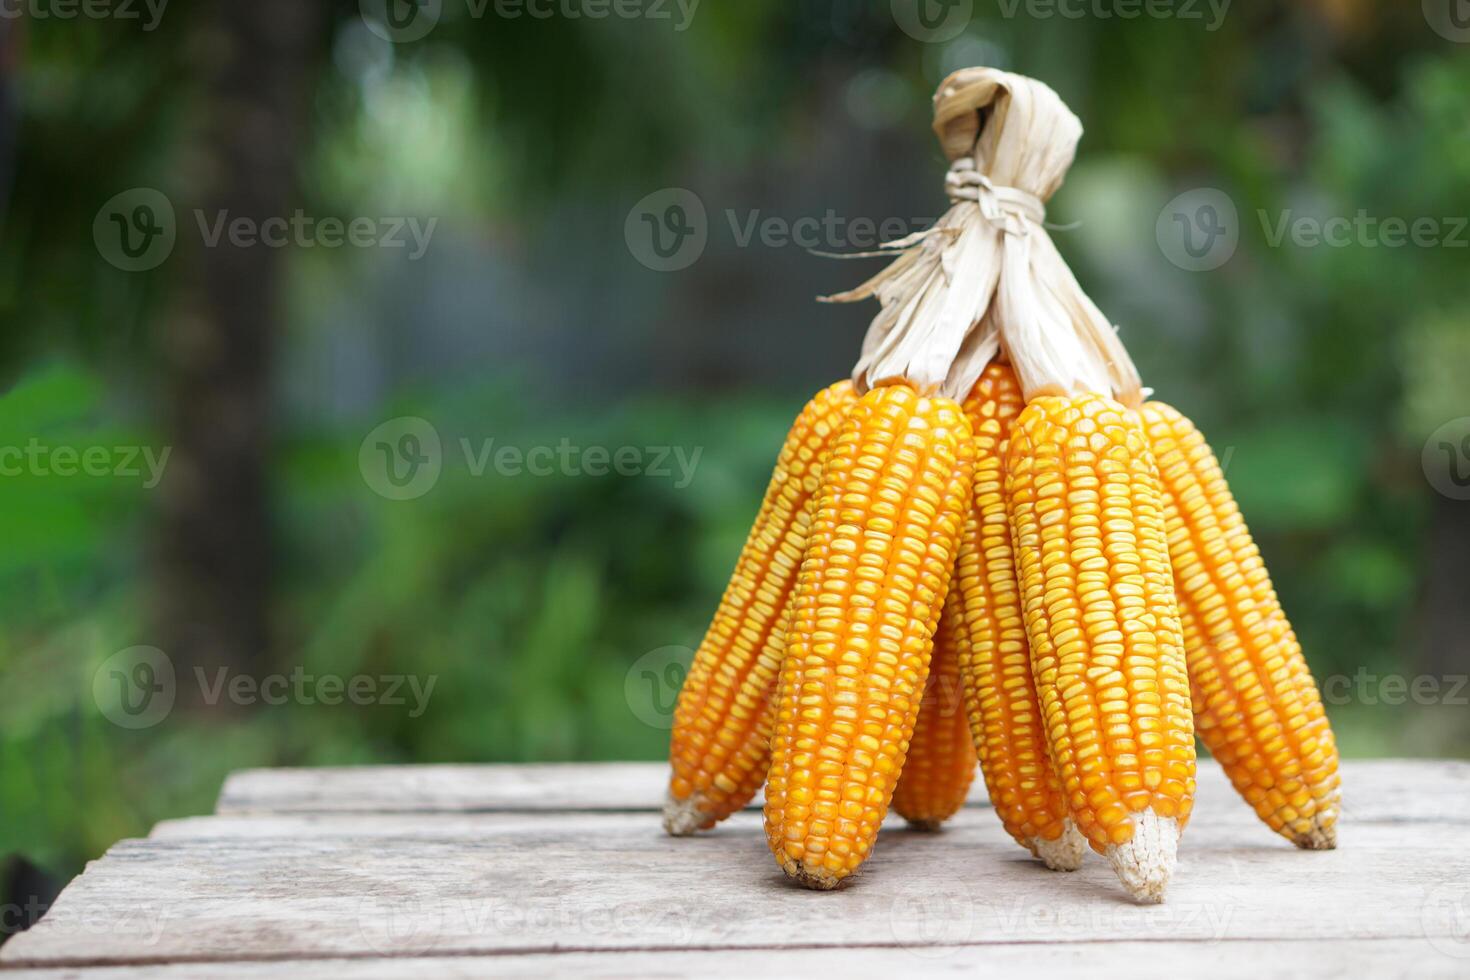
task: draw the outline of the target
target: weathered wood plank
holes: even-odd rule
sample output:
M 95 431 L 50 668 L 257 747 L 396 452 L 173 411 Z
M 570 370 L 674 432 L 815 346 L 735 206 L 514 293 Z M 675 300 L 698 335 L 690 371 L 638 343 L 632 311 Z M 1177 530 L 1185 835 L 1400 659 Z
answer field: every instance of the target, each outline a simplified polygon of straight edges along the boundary
M 1428 956 L 1422 942 L 1411 940 L 1266 941 L 1212 946 L 1176 941 L 1083 943 L 1059 945 L 1012 944 L 916 950 L 898 948 L 746 950 L 536 954 L 504 956 L 344 959 L 277 961 L 244 961 L 79 969 L 37 969 L 4 974 L 7 980 L 283 980 L 398 980 L 406 975 L 458 978 L 494 977 L 539 980 L 560 975 L 591 980 L 659 980 L 663 978 L 722 978 L 840 976 L 854 980 L 892 980 L 906 976 L 1005 977 L 1009 980 L 1083 978 L 1087 980 L 1136 980 L 1141 976 L 1187 976 L 1204 980 L 1234 980 L 1264 972 L 1306 980 L 1352 976 L 1413 976 L 1418 980 L 1464 977 L 1470 962 L 1447 954 Z
M 601 764 L 373 766 L 308 769 L 296 768 L 245 770 L 228 776 L 217 804 L 216 813 L 295 812 L 414 812 L 515 810 L 538 811 L 650 809 L 661 806 L 668 776 L 666 767 L 650 763 Z
M 367 846 L 380 846 L 385 842 L 422 840 L 451 842 L 501 838 L 524 841 L 537 846 L 556 840 L 575 840 L 581 836 L 612 835 L 620 839 L 636 839 L 654 832 L 649 815 L 633 813 L 581 814 L 483 814 L 406 815 L 348 814 L 339 815 L 285 814 L 251 818 L 227 817 L 191 818 L 159 824 L 147 840 L 154 843 L 182 845 L 191 842 L 266 842 L 331 839 L 356 840 Z M 1236 817 L 1228 820 L 1191 822 L 1185 847 L 1226 839 L 1266 849 L 1288 849 L 1289 845 L 1259 824 Z M 1353 846 L 1389 846 L 1404 835 L 1401 824 L 1352 822 Z M 1452 838 L 1466 834 L 1465 821 L 1433 822 L 1416 822 L 1420 834 L 1437 834 Z M 947 825 L 944 833 L 970 827 L 981 833 L 992 818 L 985 809 L 975 809 Z M 926 835 L 907 830 L 902 820 L 891 816 L 884 825 L 885 840 L 924 840 Z M 760 837 L 759 814 L 746 813 L 729 826 L 741 835 Z M 726 832 L 723 828 L 689 842 L 690 849 L 703 847 L 697 841 Z
M 366 767 L 248 770 L 230 775 L 215 811 L 220 814 L 290 813 L 658 810 L 662 805 L 668 771 L 663 763 Z M 1347 810 L 1364 820 L 1470 819 L 1462 805 L 1470 796 L 1470 764 L 1448 761 L 1375 760 L 1350 762 L 1346 783 Z M 1234 795 L 1217 764 L 1201 760 L 1199 799 Z M 988 806 L 982 780 L 976 779 L 969 804 Z M 1204 817 L 1230 812 L 1207 809 L 1200 814 Z
M 596 773 L 597 766 L 559 766 L 522 784 L 536 787 L 533 793 L 520 792 L 523 805 L 511 807 L 495 804 L 494 780 L 467 766 L 449 773 L 432 766 L 433 809 L 407 798 L 410 792 L 392 793 L 387 783 L 395 771 L 386 769 L 384 779 L 361 779 L 358 772 L 348 769 L 323 770 L 324 777 L 343 790 L 340 807 L 330 810 L 333 801 L 300 795 L 299 781 L 309 770 L 292 770 L 288 779 L 279 781 L 263 770 L 247 796 L 235 796 L 216 816 L 186 818 L 159 823 L 150 834 L 151 838 L 243 836 L 257 837 L 342 835 L 455 837 L 500 827 L 534 832 L 543 827 L 546 814 L 558 814 L 567 827 L 580 823 L 592 832 L 608 814 L 633 814 L 636 818 L 618 825 L 646 829 L 656 826 L 656 804 L 611 806 L 612 794 L 598 797 L 603 805 L 563 810 L 546 804 L 571 796 L 585 783 L 596 791 L 608 781 Z M 1200 765 L 1198 796 L 1207 803 L 1197 809 L 1192 825 L 1197 828 L 1221 823 L 1256 829 L 1262 841 L 1272 840 L 1249 808 L 1239 801 L 1218 767 L 1206 761 Z M 1394 790 L 1389 768 L 1373 766 L 1356 775 L 1357 788 L 1370 798 Z M 629 783 L 646 787 L 657 781 L 657 793 L 663 793 L 664 766 L 646 763 Z M 989 809 L 983 786 L 971 794 L 970 807 Z M 422 773 L 416 766 L 398 779 L 406 786 L 416 784 Z M 901 828 L 904 821 L 891 813 L 885 826 Z M 495 814 L 502 819 L 488 824 L 473 817 Z M 339 819 L 350 815 L 365 818 L 348 824 Z M 1470 800 L 1469 780 L 1462 797 Z M 1470 822 L 1470 812 L 1455 815 Z M 1226 799 L 1235 805 L 1215 805 Z M 633 803 L 626 794 L 620 803 Z
M 590 834 L 615 828 L 648 831 L 650 815 L 637 813 L 597 814 L 554 814 L 474 813 L 452 814 L 363 814 L 266 814 L 256 817 L 194 817 L 162 822 L 148 835 L 151 840 L 238 838 L 260 839 L 334 837 L 460 839 L 482 835 L 521 834 L 535 839 L 549 827 Z M 1286 846 L 1257 821 L 1249 810 L 1216 815 L 1205 814 L 1190 823 L 1186 847 L 1225 828 L 1262 847 Z M 1470 815 L 1463 814 L 1452 820 L 1415 819 L 1412 823 L 1430 832 L 1462 837 L 1470 833 Z M 1348 826 L 1376 828 L 1394 832 L 1409 821 L 1367 821 L 1351 817 Z M 903 820 L 891 814 L 884 822 L 884 831 L 901 832 L 907 828 Z M 970 808 L 984 814 L 987 808 Z
M 986 809 L 969 808 L 941 835 L 885 830 L 866 874 L 850 888 L 821 895 L 790 887 L 769 858 L 756 813 L 740 814 L 714 833 L 684 841 L 666 838 L 652 813 L 283 814 L 166 824 L 152 840 L 122 842 L 72 884 L 41 923 L 0 950 L 0 962 L 46 965 L 385 955 L 419 957 L 569 951 L 829 946 L 943 947 L 1138 941 L 1404 940 L 1426 963 L 1470 944 L 1461 910 L 1470 907 L 1470 850 L 1464 845 L 1470 788 L 1465 765 L 1403 763 L 1397 766 L 1349 764 L 1344 780 L 1366 802 L 1345 815 L 1341 851 L 1300 853 L 1259 826 L 1225 787 L 1203 792 L 1167 905 L 1143 909 L 1127 902 L 1104 864 L 1096 860 L 1072 876 L 1047 872 L 1023 855 Z M 1400 787 L 1381 820 L 1367 819 L 1388 787 Z

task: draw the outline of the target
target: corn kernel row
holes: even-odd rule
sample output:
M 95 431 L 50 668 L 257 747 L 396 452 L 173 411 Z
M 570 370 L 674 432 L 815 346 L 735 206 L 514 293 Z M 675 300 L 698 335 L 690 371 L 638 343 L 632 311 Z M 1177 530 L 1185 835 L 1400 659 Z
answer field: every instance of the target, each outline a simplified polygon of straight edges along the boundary
M 786 873 L 813 888 L 832 888 L 857 869 L 871 851 L 903 765 L 928 673 L 933 636 L 947 590 L 971 481 L 972 451 L 969 426 L 958 405 L 946 399 L 925 397 L 903 384 L 874 388 L 853 408 L 823 472 L 819 497 L 793 603 L 793 615 L 781 676 L 764 815 L 768 842 Z
M 856 398 L 850 381 L 843 380 L 818 393 L 799 414 L 785 442 L 759 512 L 713 621 L 694 657 L 677 702 L 670 751 L 672 774 L 664 823 L 670 833 L 682 834 L 709 827 L 746 804 L 755 794 L 766 777 L 775 681 L 785 649 L 785 630 L 790 598 L 805 549 L 812 507 L 823 464 Z
M 1095 849 L 1127 863 L 1127 848 L 1146 813 L 1152 814 L 1147 826 L 1171 826 L 1174 839 L 1188 818 L 1195 789 L 1194 735 L 1182 634 L 1169 557 L 1161 486 L 1141 426 L 1126 408 L 1101 395 L 1043 396 L 1032 400 L 1015 422 L 1006 457 L 1006 491 L 1034 673 L 1048 740 L 1073 819 Z M 1130 881 L 1116 859 L 1115 867 L 1138 897 L 1159 901 L 1169 868 L 1146 869 L 1146 881 Z

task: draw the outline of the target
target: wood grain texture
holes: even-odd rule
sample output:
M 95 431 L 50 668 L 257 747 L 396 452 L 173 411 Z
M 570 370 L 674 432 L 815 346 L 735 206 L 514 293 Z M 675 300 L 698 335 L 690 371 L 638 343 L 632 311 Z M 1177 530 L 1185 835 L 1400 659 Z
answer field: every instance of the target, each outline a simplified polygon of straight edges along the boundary
M 153 975 L 251 976 L 264 959 L 273 976 L 375 977 L 413 972 L 431 975 L 716 975 L 817 972 L 838 952 L 857 974 L 922 975 L 991 967 L 1010 973 L 1136 975 L 1138 962 L 1189 962 L 1197 967 L 1326 975 L 1359 966 L 1428 975 L 1470 975 L 1470 765 L 1459 763 L 1347 763 L 1341 850 L 1323 853 L 1299 852 L 1259 823 L 1213 765 L 1202 766 L 1199 798 L 1167 904 L 1145 908 L 1128 903 L 1100 859 L 1071 875 L 1048 872 L 1017 850 L 987 807 L 971 805 L 940 835 L 886 827 L 864 875 L 838 893 L 818 894 L 791 887 L 769 857 L 756 813 L 741 813 L 713 833 L 683 840 L 664 836 L 655 817 L 662 766 L 536 767 L 497 790 L 504 767 L 435 767 L 424 769 L 326 770 L 315 792 L 305 771 L 243 774 L 232 779 L 235 801 L 217 816 L 165 822 L 147 839 L 121 842 L 70 885 L 44 920 L 0 949 L 0 967 L 129 966 Z M 581 795 L 579 812 L 559 811 L 556 802 Z M 1140 961 L 1135 943 L 1166 959 Z M 657 787 L 641 804 L 635 793 Z
M 240 771 L 227 777 L 215 810 L 220 814 L 268 812 L 373 812 L 646 810 L 661 808 L 668 778 L 667 765 L 650 763 L 591 764 L 376 766 L 311 769 L 289 768 Z
M 650 826 L 644 814 L 660 812 L 667 768 L 658 764 L 626 764 L 614 766 L 536 766 L 500 787 L 500 773 L 523 767 L 406 767 L 401 771 L 390 769 L 259 770 L 234 775 L 227 784 L 215 816 L 182 818 L 159 823 L 150 834 L 151 839 L 224 836 L 269 837 L 363 835 L 381 837 L 459 837 L 491 832 L 532 833 L 544 827 L 547 815 L 557 814 L 559 826 L 592 834 L 600 828 L 625 824 L 645 829 Z M 1194 827 L 1224 824 L 1247 828 L 1259 826 L 1256 817 L 1246 805 L 1231 806 L 1236 797 L 1218 767 L 1205 763 L 1199 773 L 1199 796 L 1224 802 L 1195 815 Z M 1371 764 L 1373 782 L 1389 791 L 1410 792 L 1388 768 Z M 989 812 L 983 785 L 973 784 L 967 807 Z M 587 795 L 574 810 L 560 804 L 583 786 Z M 1436 808 L 1443 819 L 1456 818 L 1449 804 Z M 1460 797 L 1450 794 L 1446 800 L 1470 799 L 1469 777 Z M 901 828 L 904 822 L 891 812 L 886 827 Z M 608 815 L 635 816 L 635 820 L 607 823 Z M 315 771 L 324 788 L 314 787 L 308 778 Z M 758 813 L 758 799 L 746 811 Z
M 891 980 L 905 976 L 1058 980 L 1139 980 L 1139 976 L 1187 976 L 1204 980 L 1239 980 L 1244 976 L 1268 975 L 1297 978 L 1412 975 L 1418 980 L 1465 977 L 1465 961 L 1448 957 L 1425 962 L 1418 943 L 1404 940 L 1267 941 L 1211 946 L 1175 941 L 1059 944 L 1055 945 L 1003 944 L 921 950 L 893 948 L 574 953 L 489 956 L 263 961 L 249 961 L 75 969 L 27 969 L 5 974 L 6 980 L 274 980 L 284 977 L 310 977 L 318 980 L 400 980 L 404 977 L 546 979 L 552 977 L 577 977 L 586 980 L 667 980 L 695 977 L 723 980 L 766 978 L 840 976 L 847 980 Z
M 603 811 L 659 811 L 662 806 L 669 772 L 663 763 L 362 767 L 245 770 L 229 776 L 216 806 L 217 814 L 394 812 Z M 1348 785 L 1344 810 L 1370 820 L 1470 817 L 1455 807 L 1470 799 L 1470 765 L 1449 761 L 1353 761 L 1353 780 L 1367 780 L 1363 793 Z M 1198 795 L 1208 809 L 1194 820 L 1223 816 L 1254 819 L 1212 760 L 1200 760 Z M 968 806 L 989 806 L 983 785 L 978 780 L 970 792 Z M 1412 807 L 1402 798 L 1415 793 Z

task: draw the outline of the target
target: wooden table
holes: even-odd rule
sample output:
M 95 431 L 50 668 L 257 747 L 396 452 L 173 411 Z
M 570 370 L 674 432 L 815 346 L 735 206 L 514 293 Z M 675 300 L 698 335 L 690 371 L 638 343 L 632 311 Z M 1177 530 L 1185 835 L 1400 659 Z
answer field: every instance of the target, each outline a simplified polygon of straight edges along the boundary
M 1197 805 L 1167 904 L 1145 908 L 1130 903 L 1100 859 L 1071 875 L 1045 871 L 1006 838 L 977 786 L 976 797 L 942 834 L 919 834 L 892 824 L 860 879 L 836 893 L 813 893 L 788 885 L 766 850 L 756 810 L 738 815 L 716 832 L 682 841 L 664 837 L 656 816 L 666 774 L 662 765 L 469 766 L 246 771 L 228 779 L 214 815 L 160 823 L 147 839 L 122 841 L 73 881 L 42 921 L 0 949 L 0 978 L 384 977 L 419 976 L 613 977 L 1086 976 L 1344 976 L 1470 977 L 1470 763 L 1376 761 L 1347 764 L 1340 851 L 1300 853 L 1259 825 L 1213 764 L 1202 764 Z

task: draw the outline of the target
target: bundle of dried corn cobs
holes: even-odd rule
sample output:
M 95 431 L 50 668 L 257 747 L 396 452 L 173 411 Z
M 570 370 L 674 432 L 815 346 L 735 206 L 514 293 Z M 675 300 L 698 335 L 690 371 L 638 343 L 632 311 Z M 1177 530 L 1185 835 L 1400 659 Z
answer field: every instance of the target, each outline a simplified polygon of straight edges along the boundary
M 1213 454 L 1190 422 L 1170 406 L 1146 400 L 1136 372 L 1113 327 L 1083 293 L 1043 229 L 1044 207 L 1071 163 L 1082 126 L 1049 87 L 1026 77 L 980 67 L 952 74 L 935 97 L 935 129 L 952 164 L 945 186 L 954 205 L 933 229 L 891 245 L 899 258 L 865 286 L 833 300 L 880 299 L 854 378 L 821 391 L 796 419 L 733 577 L 681 691 L 673 732 L 666 828 L 675 835 L 713 826 L 766 787 L 765 824 L 770 848 L 788 875 L 813 888 L 833 888 L 861 868 L 890 806 L 916 826 L 935 828 L 963 805 L 977 762 L 1005 831 L 1052 869 L 1076 869 L 1088 845 L 1105 856 L 1135 899 L 1161 901 L 1194 797 L 1196 732 L 1261 819 L 1302 848 L 1333 848 L 1339 801 L 1336 748 L 1314 682 Z

